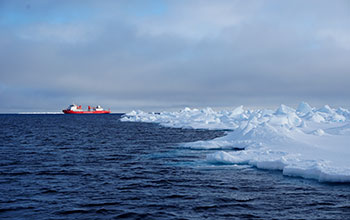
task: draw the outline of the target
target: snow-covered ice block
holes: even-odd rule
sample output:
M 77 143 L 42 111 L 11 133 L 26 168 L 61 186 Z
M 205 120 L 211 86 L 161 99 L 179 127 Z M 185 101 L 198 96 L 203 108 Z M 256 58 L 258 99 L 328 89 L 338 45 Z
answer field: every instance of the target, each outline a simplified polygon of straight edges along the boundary
M 140 111 L 133 111 L 125 115 L 121 121 L 134 121 L 158 123 L 165 126 L 186 128 L 229 129 L 234 130 L 223 137 L 208 141 L 201 141 L 183 144 L 184 147 L 203 149 L 216 149 L 220 151 L 207 155 L 207 161 L 211 163 L 248 164 L 262 169 L 281 170 L 284 175 L 308 178 L 329 182 L 350 182 L 350 111 L 343 108 L 334 109 L 327 105 L 319 109 L 314 108 L 302 101 L 296 110 L 285 105 L 281 105 L 277 110 L 263 109 L 247 110 L 240 106 L 232 110 L 218 111 L 208 108 L 202 110 L 186 108 L 177 112 L 148 113 Z M 225 152 L 233 149 L 245 149 L 241 151 Z

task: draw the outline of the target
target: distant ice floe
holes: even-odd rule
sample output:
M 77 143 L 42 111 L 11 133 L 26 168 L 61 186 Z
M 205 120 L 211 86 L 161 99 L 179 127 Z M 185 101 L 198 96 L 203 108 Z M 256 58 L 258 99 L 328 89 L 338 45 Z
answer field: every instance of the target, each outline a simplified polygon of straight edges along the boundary
M 215 111 L 210 108 L 200 110 L 187 108 L 177 112 L 148 113 L 141 111 L 132 111 L 120 120 L 159 123 L 165 126 L 187 128 L 222 129 L 234 130 L 223 137 L 208 141 L 201 141 L 183 144 L 187 147 L 201 149 L 218 149 L 215 153 L 207 154 L 207 162 L 217 164 L 248 164 L 262 169 L 281 170 L 284 175 L 315 179 L 321 182 L 350 182 L 350 111 L 343 108 L 334 109 L 327 105 L 319 109 L 314 108 L 302 101 L 296 110 L 283 104 L 276 110 L 265 109 L 255 110 L 244 109 L 242 105 L 231 111 Z M 245 149 L 241 151 L 231 151 L 235 149 Z
M 63 112 L 20 112 L 17 114 L 63 114 Z

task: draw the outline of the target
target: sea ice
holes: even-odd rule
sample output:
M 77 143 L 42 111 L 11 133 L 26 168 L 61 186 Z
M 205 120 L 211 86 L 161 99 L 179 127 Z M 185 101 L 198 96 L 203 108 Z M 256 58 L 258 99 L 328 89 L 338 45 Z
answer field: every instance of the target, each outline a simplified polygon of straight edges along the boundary
M 350 182 L 350 111 L 343 108 L 334 109 L 327 105 L 319 109 L 314 108 L 302 101 L 296 110 L 283 104 L 275 111 L 266 109 L 254 110 L 244 109 L 242 105 L 231 111 L 215 111 L 210 108 L 200 110 L 187 108 L 177 112 L 148 113 L 141 111 L 134 111 L 127 114 L 120 120 L 159 123 L 165 126 L 188 128 L 223 129 L 233 130 L 225 136 L 212 140 L 183 144 L 190 148 L 217 149 L 218 151 L 207 155 L 207 162 L 212 163 L 237 164 L 248 164 L 261 169 L 281 170 L 284 175 L 315 179 L 322 182 Z M 232 149 L 245 149 L 241 151 L 232 151 Z

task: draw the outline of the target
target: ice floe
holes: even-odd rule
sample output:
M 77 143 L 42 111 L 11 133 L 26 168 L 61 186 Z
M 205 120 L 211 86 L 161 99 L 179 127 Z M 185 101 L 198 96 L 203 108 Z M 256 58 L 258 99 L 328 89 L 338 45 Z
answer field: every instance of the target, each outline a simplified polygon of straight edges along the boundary
M 222 129 L 233 130 L 223 137 L 208 141 L 201 141 L 184 144 L 185 147 L 201 149 L 218 149 L 207 156 L 207 162 L 215 164 L 248 164 L 262 169 L 281 170 L 284 175 L 315 179 L 321 182 L 350 182 L 350 111 L 343 108 L 334 109 L 327 105 L 318 109 L 312 107 L 303 101 L 296 110 L 283 104 L 277 110 L 261 109 L 254 110 L 244 109 L 242 105 L 232 110 L 217 111 L 207 108 L 202 110 L 186 108 L 177 112 L 148 113 L 141 111 L 133 111 L 125 115 L 121 120 L 158 123 L 165 126 L 187 128 Z M 240 151 L 232 151 L 232 149 L 245 149 Z

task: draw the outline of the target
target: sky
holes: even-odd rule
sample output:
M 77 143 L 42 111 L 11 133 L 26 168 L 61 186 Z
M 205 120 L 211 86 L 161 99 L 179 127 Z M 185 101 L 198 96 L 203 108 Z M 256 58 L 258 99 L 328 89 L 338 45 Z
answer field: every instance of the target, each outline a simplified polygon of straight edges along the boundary
M 136 109 L 151 111 L 176 110 L 186 107 L 199 108 L 210 107 L 219 108 L 229 108 L 241 105 L 248 106 L 276 107 L 281 104 L 296 106 L 301 100 L 316 106 L 326 105 L 350 107 L 350 0 L 295 0 L 291 1 L 269 0 L 175 0 L 94 0 L 0 0 L 0 112 L 60 111 L 72 103 L 83 105 L 101 105 L 115 112 L 126 112 Z

